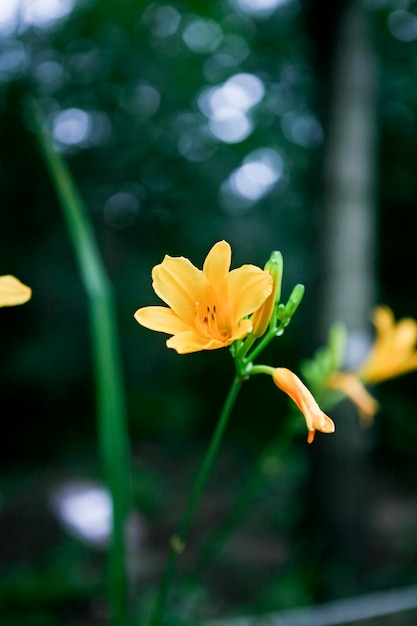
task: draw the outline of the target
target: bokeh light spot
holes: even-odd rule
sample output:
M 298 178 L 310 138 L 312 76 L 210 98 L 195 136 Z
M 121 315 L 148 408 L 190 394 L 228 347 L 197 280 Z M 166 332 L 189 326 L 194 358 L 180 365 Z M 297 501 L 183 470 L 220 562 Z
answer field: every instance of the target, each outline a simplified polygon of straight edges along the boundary
M 174 124 L 174 130 L 178 136 L 177 143 L 178 152 L 189 161 L 198 162 L 204 161 L 211 157 L 216 148 L 216 144 L 207 128 L 206 122 L 202 116 L 191 113 L 184 113 L 177 117 Z
M 287 4 L 293 0 L 234 0 L 234 5 L 241 11 L 246 14 L 250 15 L 254 17 L 259 17 L 264 18 L 269 16 L 280 6 Z
M 106 76 L 108 68 L 108 55 L 93 42 L 87 39 L 80 39 L 71 43 L 67 50 L 66 69 L 69 78 L 73 83 L 78 84 L 88 85 Z
M 142 16 L 142 21 L 149 29 L 154 36 L 160 38 L 165 38 L 174 34 L 177 30 L 181 21 L 181 15 L 175 8 L 170 5 L 162 5 L 158 6 L 156 3 L 152 3 L 144 12 Z
M 226 143 L 239 143 L 248 137 L 251 133 L 253 129 L 253 124 L 246 114 L 238 109 L 228 106 L 224 106 L 216 109 L 209 121 L 209 129 L 216 138 Z
M 91 120 L 88 113 L 80 109 L 75 108 L 71 108 L 58 113 L 53 120 L 53 136 L 55 140 L 64 145 L 75 145 L 80 144 L 86 140 L 91 131 Z
M 316 148 L 322 144 L 324 136 L 323 130 L 321 125 L 315 116 L 308 112 L 301 113 L 290 111 L 283 116 L 281 124 L 284 135 L 291 142 L 304 148 L 311 149 Z
M 229 211 L 233 212 L 247 208 L 254 205 L 258 201 L 267 194 L 283 175 L 284 168 L 283 161 L 280 155 L 277 151 L 270 148 L 262 148 L 252 152 L 244 159 L 243 164 L 232 173 L 222 186 L 220 192 L 222 204 Z
M 244 61 L 250 55 L 250 49 L 246 41 L 241 37 L 237 35 L 226 35 L 223 40 L 217 52 L 207 59 L 204 65 L 204 77 L 210 82 L 215 83 L 223 80 L 230 75 L 230 68 L 234 68 Z
M 225 92 L 225 97 L 230 100 L 231 104 L 245 110 L 255 105 L 263 98 L 265 90 L 262 81 L 255 75 L 247 73 L 241 73 L 233 76 L 227 80 L 224 86 Z
M 67 16 L 72 10 L 75 4 L 75 0 L 27 0 L 22 3 L 22 12 L 21 14 L 22 20 L 25 24 L 40 27 L 47 27 L 54 23 L 57 20 Z
M 13 40 L 6 40 L 4 47 L 0 51 L 0 81 L 7 81 L 23 74 L 27 68 L 29 61 L 28 54 L 23 43 Z
M 264 87 L 262 81 L 254 75 L 246 73 L 240 73 L 231 77 L 222 85 L 205 89 L 198 98 L 198 104 L 200 109 L 209 120 L 209 129 L 216 138 L 226 143 L 237 143 L 247 138 L 253 130 L 253 123 L 247 114 L 248 110 L 260 101 L 264 94 Z
M 112 527 L 112 508 L 110 495 L 104 488 L 86 483 L 75 483 L 63 484 L 52 495 L 52 505 L 58 518 L 67 532 L 77 538 L 94 545 L 105 545 L 108 541 Z
M 74 8 L 76 0 L 1 0 L 0 5 L 0 33 L 7 36 L 18 30 L 24 30 L 29 27 L 47 28 L 55 24 L 57 20 L 67 17 Z
M 87 112 L 81 109 L 75 108 L 70 108 L 52 115 L 52 134 L 58 148 L 64 151 L 75 147 L 80 148 L 87 148 L 100 145 L 109 139 L 111 132 L 111 124 L 107 114 L 101 111 L 97 111 Z
M 20 0 L 3 0 L 0 3 L 0 33 L 5 36 L 12 35 L 15 31 L 19 22 L 19 14 Z
M 402 42 L 411 42 L 417 40 L 417 16 L 406 10 L 394 10 L 388 17 L 388 28 L 392 36 Z
M 142 84 L 140 85 L 128 86 L 123 89 L 120 95 L 120 104 L 122 108 L 130 114 L 146 117 L 150 117 L 158 110 L 161 99 L 161 95 L 157 89 L 147 84 Z
M 209 19 L 195 19 L 186 26 L 183 33 L 183 40 L 189 49 L 196 53 L 205 54 L 212 52 L 218 47 L 222 39 L 223 35 L 221 27 L 214 21 Z
M 62 82 L 64 77 L 64 73 L 62 65 L 56 61 L 50 60 L 46 60 L 36 64 L 33 70 L 33 73 L 38 82 L 51 87 L 59 86 Z
M 103 219 L 108 225 L 116 229 L 123 229 L 133 224 L 136 220 L 140 210 L 140 204 L 138 199 L 133 193 L 125 191 L 121 191 L 112 195 L 106 202 L 103 208 Z

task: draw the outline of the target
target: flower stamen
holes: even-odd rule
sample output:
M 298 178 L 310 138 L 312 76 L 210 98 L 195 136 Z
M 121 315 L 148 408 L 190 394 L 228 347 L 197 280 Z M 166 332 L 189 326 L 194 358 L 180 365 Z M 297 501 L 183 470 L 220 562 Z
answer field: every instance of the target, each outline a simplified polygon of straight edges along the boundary
M 216 305 L 207 305 L 203 316 L 200 305 L 197 301 L 196 306 L 195 320 L 196 326 L 200 332 L 206 336 L 223 341 L 228 338 L 230 332 L 226 329 L 220 331 L 218 325 Z

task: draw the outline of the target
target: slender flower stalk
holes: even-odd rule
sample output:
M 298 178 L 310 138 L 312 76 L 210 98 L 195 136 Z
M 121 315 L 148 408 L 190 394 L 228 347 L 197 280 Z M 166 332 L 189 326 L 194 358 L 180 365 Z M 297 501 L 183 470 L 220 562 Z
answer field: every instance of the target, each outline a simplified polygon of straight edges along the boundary
M 145 327 L 171 335 L 166 345 L 181 354 L 230 346 L 235 363 L 236 375 L 190 495 L 186 508 L 177 530 L 171 540 L 165 571 L 160 585 L 151 626 L 160 626 L 164 616 L 168 597 L 174 578 L 179 557 L 185 547 L 185 543 L 194 515 L 218 452 L 223 435 L 239 390 L 244 380 L 255 374 L 266 374 L 272 377 L 276 385 L 289 395 L 304 415 L 309 432 L 308 441 L 313 441 L 315 431 L 334 432 L 334 423 L 319 408 L 312 395 L 298 377 L 287 369 L 254 364 L 254 360 L 274 338 L 283 333 L 300 303 L 304 293 L 304 287 L 297 284 L 285 305 L 279 303 L 282 274 L 282 255 L 275 251 L 263 270 L 251 265 L 245 265 L 230 272 L 231 250 L 228 242 L 220 241 L 211 248 L 200 271 L 189 260 L 182 257 L 167 257 L 152 270 L 153 286 L 156 293 L 169 307 L 154 306 L 139 308 L 135 314 L 136 320 Z
M 185 510 L 175 533 L 171 538 L 169 551 L 164 573 L 159 589 L 154 612 L 151 621 L 151 626 L 159 626 L 164 616 L 168 596 L 175 576 L 178 559 L 185 548 L 186 539 L 198 505 L 218 454 L 221 442 L 233 407 L 243 382 L 242 378 L 236 376 L 230 389 L 205 456 L 201 465 L 190 494 Z
M 299 429 L 295 427 L 295 422 L 292 415 L 286 421 L 283 429 L 277 437 L 265 447 L 255 462 L 255 466 L 237 495 L 236 499 L 223 523 L 212 534 L 197 556 L 195 569 L 197 573 L 208 567 L 213 560 L 221 553 L 224 547 L 251 508 L 256 497 L 265 485 L 275 479 L 283 466 L 285 458 L 295 437 L 299 433 Z
M 124 386 L 120 359 L 114 296 L 102 262 L 85 206 L 75 187 L 68 168 L 60 155 L 54 151 L 49 137 L 44 129 L 43 121 L 35 103 L 29 110 L 38 142 L 60 202 L 79 265 L 81 275 L 90 305 L 90 323 L 95 370 L 98 417 L 98 431 L 105 474 L 112 500 L 112 535 L 109 554 L 108 581 L 111 626 L 125 626 L 127 622 L 127 582 L 125 562 L 125 536 L 127 516 L 130 503 L 130 463 Z

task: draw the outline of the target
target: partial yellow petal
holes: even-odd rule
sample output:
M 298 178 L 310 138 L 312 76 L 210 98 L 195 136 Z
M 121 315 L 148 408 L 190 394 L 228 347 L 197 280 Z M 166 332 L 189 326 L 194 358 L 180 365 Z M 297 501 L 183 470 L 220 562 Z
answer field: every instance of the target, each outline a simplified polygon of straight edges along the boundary
M 209 286 L 206 292 L 207 299 L 204 304 L 209 307 L 216 304 L 216 325 L 222 334 L 229 334 L 232 327 L 236 324 L 238 320 L 232 320 L 231 308 L 230 303 L 228 285 L 228 279 L 231 260 L 231 249 L 229 244 L 224 241 L 220 241 L 213 246 L 209 252 L 203 264 L 203 275 Z
M 239 323 L 234 330 L 233 334 L 232 332 L 230 343 L 238 339 L 242 339 L 248 335 L 251 332 L 253 324 L 252 325 L 252 320 L 248 319 L 242 319 Z
M 184 354 L 191 353 L 203 350 L 211 350 L 220 348 L 225 346 L 224 342 L 208 337 L 203 336 L 194 330 L 190 330 L 186 332 L 181 332 L 168 339 L 166 343 L 167 347 L 174 349 L 180 354 Z
M 179 317 L 170 309 L 166 307 L 156 306 L 148 306 L 137 310 L 134 315 L 135 319 L 143 326 L 149 329 L 169 334 L 173 334 L 190 330 L 190 325 Z
M 236 328 L 236 332 L 225 339 L 217 339 L 207 334 L 203 334 L 194 329 L 182 331 L 178 332 L 166 342 L 167 347 L 174 349 L 180 354 L 190 353 L 203 350 L 211 350 L 221 348 L 230 345 L 236 340 L 246 337 L 250 331 L 252 324 L 250 320 L 242 320 L 241 324 Z
M 378 403 L 374 397 L 369 393 L 357 377 L 351 374 L 340 372 L 331 376 L 327 383 L 327 388 L 339 390 L 343 393 L 357 406 L 360 415 L 365 425 L 371 425 L 373 421 L 373 418 L 378 409 Z
M 22 283 L 15 277 L 11 275 L 0 276 L 0 307 L 19 305 L 28 301 L 31 297 L 32 292 L 30 288 Z
M 222 284 L 227 277 L 231 263 L 231 246 L 225 241 L 220 241 L 215 244 L 208 253 L 203 265 L 203 273 L 208 282 L 214 285 Z
M 275 292 L 273 291 L 267 298 L 264 302 L 257 310 L 253 315 L 253 333 L 255 337 L 262 337 L 265 333 L 267 329 L 274 311 L 275 305 Z
M 152 272 L 153 286 L 156 294 L 181 318 L 191 324 L 195 323 L 196 303 L 200 302 L 203 297 L 205 281 L 204 281 L 201 270 L 199 270 L 187 259 L 183 257 L 171 257 L 166 255 L 162 263 L 154 267 Z
M 382 334 L 386 333 L 389 329 L 393 327 L 395 322 L 394 316 L 392 311 L 389 307 L 385 306 L 378 306 L 373 310 L 372 320 L 376 328 L 378 333 Z
M 269 272 L 263 270 L 256 266 L 248 264 L 231 271 L 229 275 L 229 297 L 232 304 L 233 302 L 233 314 L 236 319 L 240 319 L 255 312 L 265 301 L 267 297 L 271 294 L 273 287 L 273 281 Z
M 395 346 L 396 350 L 401 351 L 409 352 L 415 345 L 417 341 L 417 325 L 416 321 L 411 318 L 404 318 L 397 323 L 396 331 L 395 336 Z
M 417 369 L 417 352 L 414 352 L 414 353 L 407 357 L 407 360 L 397 367 L 396 374 L 395 373 L 396 376 L 404 374 L 414 370 Z M 392 374 L 391 377 L 393 377 Z
M 254 313 L 252 317 L 253 327 L 252 333 L 254 337 L 262 337 L 265 333 L 269 325 L 276 306 L 280 298 L 282 278 L 283 264 L 282 254 L 278 251 L 274 251 L 266 264 L 264 269 L 269 272 L 272 278 L 273 284 L 271 293 L 264 302 Z
M 305 418 L 308 431 L 309 431 L 308 440 L 308 444 L 314 440 L 315 429 L 325 433 L 330 433 L 334 432 L 335 428 L 333 421 L 322 411 L 311 393 L 297 375 L 287 368 L 276 368 L 272 375 L 275 384 L 291 398 L 303 414 Z
M 417 322 L 410 318 L 405 318 L 396 323 L 391 310 L 387 307 L 377 307 L 374 313 L 373 318 L 377 333 L 375 342 L 367 358 L 361 367 L 355 372 L 356 376 L 366 383 L 377 383 L 400 375 L 417 368 L 417 353 L 416 349 L 417 335 Z

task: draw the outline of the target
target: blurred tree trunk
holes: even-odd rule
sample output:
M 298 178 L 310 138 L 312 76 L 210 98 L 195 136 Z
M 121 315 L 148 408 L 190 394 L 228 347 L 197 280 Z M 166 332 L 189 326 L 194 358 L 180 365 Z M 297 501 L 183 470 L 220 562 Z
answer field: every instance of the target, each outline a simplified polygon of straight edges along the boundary
M 320 234 L 319 300 L 315 312 L 319 343 L 323 344 L 326 340 L 330 324 L 336 320 L 344 321 L 352 338 L 361 339 L 368 328 L 370 311 L 375 301 L 375 267 L 376 225 L 375 191 L 376 143 L 376 82 L 377 74 L 368 14 L 359 0 L 352 0 L 346 4 L 340 17 L 339 29 L 334 51 L 333 68 L 323 169 L 323 217 Z M 369 433 L 361 427 L 356 410 L 346 400 L 332 415 L 336 424 L 336 435 L 316 438 L 313 454 L 315 463 L 313 495 L 313 513 L 319 528 L 324 534 L 329 557 L 336 567 L 334 582 L 329 590 L 338 596 L 348 589 L 354 590 L 363 562 L 370 471 L 368 461 Z

